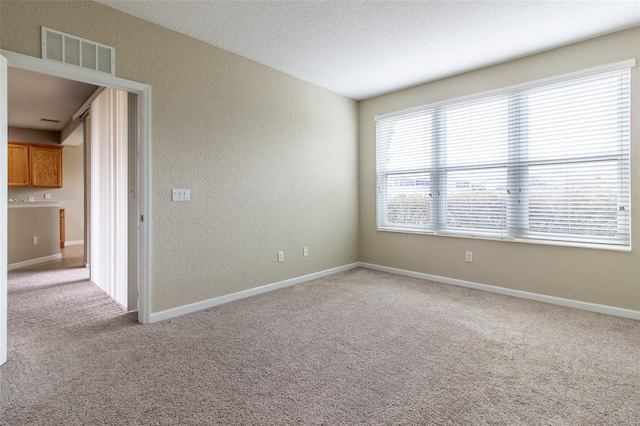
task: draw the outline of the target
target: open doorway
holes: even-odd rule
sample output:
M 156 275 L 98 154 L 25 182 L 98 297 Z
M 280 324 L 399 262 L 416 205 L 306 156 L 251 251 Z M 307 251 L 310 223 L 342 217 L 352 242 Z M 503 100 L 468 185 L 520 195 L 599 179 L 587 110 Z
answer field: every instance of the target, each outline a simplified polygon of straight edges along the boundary
M 67 65 L 2 50 L 1 54 L 7 58 L 9 67 L 13 67 L 91 84 L 123 90 L 137 96 L 128 96 L 127 102 L 136 111 L 131 115 L 135 118 L 137 126 L 135 130 L 138 136 L 137 155 L 135 166 L 128 169 L 128 173 L 133 174 L 138 188 L 135 200 L 136 209 L 131 211 L 136 215 L 129 213 L 129 230 L 136 231 L 132 233 L 139 242 L 137 249 L 129 253 L 128 259 L 134 259 L 139 268 L 135 273 L 138 283 L 137 287 L 138 303 L 138 320 L 142 323 L 149 322 L 150 312 L 149 288 L 150 264 L 150 228 L 148 218 L 148 214 L 150 194 L 149 188 L 150 182 L 150 118 L 151 114 L 150 95 L 150 86 L 132 81 L 120 79 L 111 75 L 89 70 L 75 68 Z M 131 222 L 137 225 L 132 227 Z
M 65 266 L 90 267 L 90 280 L 128 311 L 138 310 L 137 267 L 137 220 L 128 220 L 128 214 L 137 219 L 137 113 L 137 96 L 118 89 L 106 88 L 62 78 L 16 68 L 9 68 L 8 77 L 9 202 L 8 223 L 8 269 L 23 271 L 27 268 L 36 270 L 59 269 Z M 28 157 L 28 173 L 24 173 L 23 157 Z
M 7 66 L 18 68 L 105 87 L 117 88 L 138 95 L 138 154 L 136 175 L 138 182 L 137 210 L 139 215 L 135 219 L 137 225 L 138 251 L 129 254 L 135 256 L 138 267 L 137 275 L 138 285 L 138 320 L 141 324 L 150 322 L 150 313 L 151 297 L 150 290 L 151 262 L 150 258 L 151 236 L 151 228 L 149 218 L 151 192 L 150 188 L 151 132 L 151 87 L 145 84 L 123 79 L 99 72 L 75 67 L 0 49 L 0 103 L 4 104 L 0 111 L 0 122 L 5 130 L 7 125 L 6 116 L 6 108 Z M 6 310 L 7 302 L 6 249 L 2 249 L 0 254 L 3 259 L 2 274 L 0 278 L 0 365 L 7 360 L 7 333 Z M 0 209 L 3 223 L 6 223 L 7 197 L 3 195 L 0 199 Z M 2 149 L 0 156 L 0 168 L 6 172 L 7 152 Z M 7 131 L 1 131 L 0 136 L 0 144 L 7 144 Z M 7 237 L 5 232 L 0 245 L 7 248 Z

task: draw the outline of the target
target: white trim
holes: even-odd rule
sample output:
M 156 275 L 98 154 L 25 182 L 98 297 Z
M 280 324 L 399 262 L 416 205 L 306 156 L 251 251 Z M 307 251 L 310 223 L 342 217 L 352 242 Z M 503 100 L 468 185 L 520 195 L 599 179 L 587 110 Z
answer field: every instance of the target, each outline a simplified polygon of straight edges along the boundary
M 510 296 L 578 309 L 631 319 L 640 320 L 640 311 L 633 310 L 611 306 L 598 304 L 534 293 L 478 283 L 456 279 L 449 278 L 423 273 L 361 262 L 359 266 L 365 268 L 375 270 L 427 280 L 434 281 L 441 283 L 459 286 Z
M 0 49 L 0 54 L 6 57 L 9 66 L 91 84 L 119 89 L 139 95 L 139 147 L 140 151 L 139 184 L 139 201 L 140 215 L 144 217 L 144 221 L 140 221 L 140 245 L 139 260 L 140 264 L 139 281 L 139 300 L 138 321 L 143 324 L 150 322 L 151 302 L 151 246 L 152 242 L 151 203 L 151 139 L 152 121 L 151 86 L 146 84 L 115 77 L 105 73 L 34 57 L 18 53 Z
M 60 208 L 62 207 L 62 203 L 58 201 L 35 201 L 31 202 L 8 202 L 8 209 L 19 208 L 39 208 L 43 207 Z
M 636 65 L 636 58 L 623 61 L 593 67 L 589 68 L 545 78 L 489 90 L 445 100 L 417 106 L 374 116 L 374 121 L 411 113 L 472 99 L 518 90 L 535 87 L 541 85 L 589 75 L 628 68 L 634 68 Z
M 82 245 L 84 244 L 84 240 L 74 240 L 70 241 L 65 241 L 65 247 L 70 246 L 78 245 Z
M 70 79 L 99 86 L 109 87 L 136 93 L 140 93 L 151 87 L 146 84 L 124 79 L 101 72 L 58 62 L 34 57 L 2 49 L 0 49 L 0 53 L 7 58 L 9 67 L 23 69 L 63 78 Z
M 139 107 L 139 152 L 138 156 L 139 166 L 138 172 L 139 176 L 139 213 L 144 219 L 139 222 L 140 235 L 139 266 L 139 281 L 138 322 L 145 324 L 151 322 L 151 284 L 152 274 L 151 270 L 152 252 L 152 220 L 151 216 L 152 206 L 151 198 L 152 170 L 152 103 L 151 86 L 147 86 L 145 90 L 139 93 L 138 103 Z
M 0 226 L 4 232 L 4 236 L 0 246 L 0 367 L 7 361 L 8 316 L 7 264 L 8 253 L 7 246 L 7 221 L 8 211 L 7 206 L 8 202 L 8 190 L 7 185 L 0 185 Z M 7 96 L 8 62 L 4 55 L 0 55 L 0 146 L 6 146 L 8 137 L 7 130 Z M 7 150 L 3 148 L 0 152 L 0 176 L 7 176 Z
M 12 270 L 28 266 L 30 266 L 50 261 L 57 260 L 62 258 L 62 254 L 58 253 L 53 255 L 43 257 L 15 263 L 8 265 L 7 269 Z
M 157 312 L 151 314 L 150 322 L 154 322 L 161 321 L 202 310 L 226 303 L 264 293 L 302 283 L 356 268 L 361 265 L 358 262 L 318 272 L 269 284 L 219 297 L 214 298 Z

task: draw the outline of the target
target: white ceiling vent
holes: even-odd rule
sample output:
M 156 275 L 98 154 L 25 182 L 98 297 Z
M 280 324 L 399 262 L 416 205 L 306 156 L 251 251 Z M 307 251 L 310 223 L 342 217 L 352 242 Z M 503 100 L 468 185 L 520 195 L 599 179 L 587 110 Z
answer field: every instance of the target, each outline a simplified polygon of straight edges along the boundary
M 42 58 L 56 61 L 85 68 L 115 75 L 115 48 L 77 37 L 44 27 L 42 27 Z

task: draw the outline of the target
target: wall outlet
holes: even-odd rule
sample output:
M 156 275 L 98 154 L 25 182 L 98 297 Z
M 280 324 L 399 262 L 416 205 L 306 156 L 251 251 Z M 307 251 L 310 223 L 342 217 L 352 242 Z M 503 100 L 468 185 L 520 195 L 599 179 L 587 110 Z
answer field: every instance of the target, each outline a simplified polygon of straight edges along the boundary
M 284 253 L 283 251 L 279 251 L 278 254 L 278 261 L 279 263 L 284 262 Z
M 35 201 L 35 197 L 31 196 L 29 196 L 28 199 L 29 202 L 31 202 Z
M 44 199 L 47 200 L 51 199 L 51 194 L 49 193 L 45 193 L 44 195 Z
M 308 247 L 304 247 L 303 250 L 303 256 L 306 257 L 309 255 L 309 251 Z
M 471 262 L 473 261 L 472 252 L 470 251 L 466 251 L 465 256 L 465 261 L 467 262 Z
M 37 245 L 38 243 L 38 238 L 37 236 L 33 236 L 32 239 L 32 243 L 33 245 Z

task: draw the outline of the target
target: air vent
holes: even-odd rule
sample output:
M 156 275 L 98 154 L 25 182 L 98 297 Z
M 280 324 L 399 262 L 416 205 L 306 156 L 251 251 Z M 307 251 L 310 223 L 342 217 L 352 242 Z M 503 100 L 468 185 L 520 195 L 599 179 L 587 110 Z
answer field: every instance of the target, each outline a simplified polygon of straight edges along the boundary
M 77 37 L 44 27 L 42 27 L 42 58 L 64 63 L 110 74 L 115 76 L 115 48 Z

